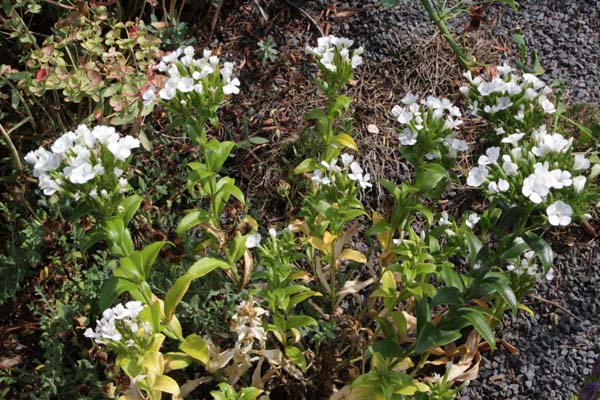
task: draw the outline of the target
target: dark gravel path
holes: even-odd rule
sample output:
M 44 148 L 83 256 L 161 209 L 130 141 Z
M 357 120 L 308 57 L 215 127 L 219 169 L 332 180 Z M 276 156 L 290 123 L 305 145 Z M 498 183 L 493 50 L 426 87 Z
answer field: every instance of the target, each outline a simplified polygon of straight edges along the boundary
M 548 82 L 558 79 L 565 82 L 569 90 L 569 94 L 574 101 L 600 103 L 600 9 L 600 2 L 596 0 L 519 0 L 520 8 L 516 14 L 507 6 L 493 6 L 487 9 L 482 26 L 483 34 L 500 44 L 507 44 L 511 42 L 511 36 L 521 31 L 529 48 L 537 51 L 546 73 L 542 78 Z M 365 47 L 367 57 L 372 61 L 379 61 L 397 56 L 418 38 L 431 36 L 435 32 L 433 24 L 417 0 L 401 0 L 398 8 L 386 10 L 376 6 L 378 0 L 329 1 L 319 0 L 320 8 L 327 4 L 335 4 L 338 10 L 355 9 L 363 10 L 349 18 L 337 19 L 331 15 L 332 33 L 352 38 Z M 451 25 L 459 35 L 468 22 L 468 17 L 452 21 Z M 518 55 L 514 52 L 504 56 L 511 59 Z
M 521 350 L 519 355 L 513 355 L 501 349 L 493 353 L 484 354 L 479 379 L 471 384 L 463 393 L 461 400 L 480 399 L 571 399 L 571 395 L 578 392 L 584 379 L 590 374 L 596 355 L 600 353 L 600 269 L 600 260 L 597 243 L 593 242 L 561 251 L 555 260 L 557 275 L 553 281 L 540 283 L 536 291 L 537 296 L 561 305 L 579 318 L 575 319 L 555 306 L 533 299 L 527 304 L 537 313 L 534 319 L 521 313 L 518 318 L 506 318 L 506 328 L 498 331 L 498 335 Z
M 481 399 L 570 399 L 580 388 L 584 379 L 589 375 L 596 355 L 600 353 L 600 255 L 596 241 L 560 249 L 561 243 L 555 243 L 557 277 L 551 282 L 540 283 L 534 295 L 561 305 L 579 318 L 573 318 L 556 306 L 530 298 L 527 303 L 536 313 L 535 319 L 523 314 L 515 318 L 506 316 L 504 328 L 499 330 L 498 335 L 519 349 L 521 354 L 513 355 L 502 349 L 484 354 L 479 378 L 463 391 L 460 400 Z M 548 82 L 558 78 L 566 83 L 571 101 L 600 103 L 600 3 L 594 0 L 521 0 L 519 14 L 504 6 L 493 6 L 486 14 L 483 26 L 486 35 L 499 43 L 510 43 L 511 34 L 521 31 L 530 49 L 536 49 L 546 73 L 543 79 Z M 366 57 L 372 63 L 397 59 L 418 39 L 434 33 L 433 25 L 416 0 L 401 0 L 398 9 L 386 10 L 373 6 L 377 0 L 334 1 L 339 10 L 363 7 L 361 12 L 345 18 L 330 17 L 331 33 L 352 38 L 366 49 Z M 466 23 L 465 19 L 453 22 L 454 29 L 460 34 Z M 320 6 L 331 4 L 321 0 Z M 503 58 L 511 58 L 512 54 L 505 54 Z

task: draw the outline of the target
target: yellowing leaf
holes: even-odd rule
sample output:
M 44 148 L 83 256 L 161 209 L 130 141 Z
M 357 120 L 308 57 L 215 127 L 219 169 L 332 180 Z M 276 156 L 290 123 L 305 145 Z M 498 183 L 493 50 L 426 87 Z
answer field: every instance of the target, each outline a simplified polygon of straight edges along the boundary
M 330 249 L 324 241 L 316 237 L 312 236 L 311 236 L 307 238 L 308 243 L 313 247 L 322 252 L 322 253 L 326 255 L 330 255 Z
M 208 364 L 210 360 L 209 355 L 209 349 L 207 343 L 199 336 L 195 334 L 190 334 L 192 335 L 187 336 L 184 342 L 181 343 L 179 347 L 183 352 L 195 359 L 199 361 L 205 365 Z
M 535 317 L 535 314 L 533 310 L 527 306 L 523 304 L 519 304 L 518 307 L 518 309 L 522 310 L 529 314 L 531 317 Z
M 178 395 L 180 391 L 179 386 L 175 380 L 170 377 L 165 375 L 162 375 L 157 377 L 154 384 L 152 389 L 156 390 L 160 390 L 162 392 L 169 393 L 174 395 Z
M 366 263 L 367 261 L 366 257 L 361 253 L 358 251 L 351 249 L 344 249 L 338 258 L 341 259 L 349 260 L 358 262 L 362 263 Z
M 334 141 L 339 144 L 347 148 L 351 149 L 355 151 L 359 151 L 356 143 L 353 138 L 349 135 L 345 133 L 342 133 L 335 136 Z

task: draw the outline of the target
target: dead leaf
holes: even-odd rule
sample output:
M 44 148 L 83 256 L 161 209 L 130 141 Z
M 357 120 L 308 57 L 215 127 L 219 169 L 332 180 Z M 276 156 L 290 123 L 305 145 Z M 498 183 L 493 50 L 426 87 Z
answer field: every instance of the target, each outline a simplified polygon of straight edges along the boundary
M 9 370 L 15 367 L 21 363 L 21 357 L 17 355 L 18 356 L 16 356 L 12 358 L 3 358 L 0 362 L 0 369 L 9 369 Z
M 375 279 L 371 278 L 365 281 L 353 280 L 346 281 L 342 289 L 338 293 L 336 303 L 336 309 L 340 305 L 343 298 L 349 295 L 354 295 L 358 293 L 363 289 L 368 286 L 374 283 Z

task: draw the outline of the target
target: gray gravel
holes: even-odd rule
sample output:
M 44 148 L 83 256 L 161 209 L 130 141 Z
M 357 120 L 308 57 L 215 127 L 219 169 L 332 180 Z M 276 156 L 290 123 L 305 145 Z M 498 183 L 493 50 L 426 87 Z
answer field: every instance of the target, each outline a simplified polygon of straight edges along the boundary
M 558 273 L 555 279 L 549 283 L 540 283 L 535 293 L 540 297 L 561 305 L 579 318 L 577 320 L 555 306 L 532 299 L 528 304 L 537 315 L 533 319 L 521 313 L 518 318 L 506 317 L 505 328 L 499 330 L 498 335 L 519 349 L 521 354 L 513 355 L 502 349 L 484 355 L 479 378 L 464 391 L 461 400 L 478 399 L 571 399 L 571 395 L 578 392 L 585 378 L 589 376 L 596 356 L 600 351 L 600 259 L 597 243 L 592 243 L 561 251 L 555 262 Z
M 599 0 L 519 0 L 520 10 L 515 14 L 508 6 L 496 5 L 487 9 L 482 26 L 484 34 L 501 44 L 510 43 L 512 34 L 521 32 L 524 36 L 527 46 L 537 51 L 546 73 L 543 77 L 548 83 L 556 79 L 566 82 L 571 100 L 579 102 L 590 102 L 600 104 L 600 5 Z M 401 0 L 398 8 L 386 10 L 376 6 L 379 0 L 330 1 L 320 0 L 317 9 L 327 4 L 335 4 L 338 10 L 355 9 L 363 10 L 349 18 L 342 18 L 338 20 L 331 14 L 330 19 L 333 33 L 353 38 L 366 48 L 366 57 L 372 61 L 380 61 L 388 57 L 392 58 L 402 52 L 418 38 L 431 36 L 435 32 L 434 25 L 417 0 Z M 468 18 L 456 19 L 450 25 L 459 35 L 468 22 Z M 510 54 L 505 57 L 511 59 L 517 56 L 515 46 Z

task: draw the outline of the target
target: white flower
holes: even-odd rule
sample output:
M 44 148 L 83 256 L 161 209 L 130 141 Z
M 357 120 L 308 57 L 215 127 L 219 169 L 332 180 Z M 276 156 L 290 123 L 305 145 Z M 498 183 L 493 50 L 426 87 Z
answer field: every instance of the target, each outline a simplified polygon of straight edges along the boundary
M 548 163 L 541 164 L 537 162 L 534 167 L 535 168 L 534 173 L 530 175 L 523 181 L 522 194 L 531 200 L 533 203 L 538 204 L 542 202 L 548 194 L 550 189 L 553 185 L 553 179 L 552 175 L 548 169 Z
M 502 139 L 501 142 L 504 143 L 515 145 L 523 138 L 525 134 L 523 133 L 514 133 Z
M 438 222 L 440 226 L 452 225 L 449 219 L 449 215 L 446 211 L 442 211 L 441 214 L 441 216 L 439 222 Z
M 468 146 L 467 141 L 455 138 L 452 133 L 451 135 L 447 136 L 444 140 L 445 145 L 448 146 L 448 155 L 453 158 L 457 158 L 457 152 L 463 152 L 468 150 Z M 437 155 L 434 156 L 437 158 Z M 427 153 L 430 154 L 432 153 Z
M 113 172 L 116 177 L 120 177 L 122 175 L 124 171 L 121 169 L 117 167 L 116 166 L 113 170 Z
M 574 178 L 573 179 L 573 186 L 576 193 L 581 193 L 583 190 L 586 183 L 586 177 L 582 176 L 578 176 Z
M 91 191 L 90 189 L 89 196 L 94 199 L 98 197 L 97 190 L 96 188 L 93 188 Z
M 398 137 L 401 145 L 406 146 L 411 146 L 417 143 L 417 141 L 418 133 L 413 131 L 409 128 L 405 128 L 399 135 Z
M 25 161 L 33 165 L 34 170 L 33 173 L 34 177 L 39 177 L 47 172 L 56 170 L 60 165 L 61 159 L 59 155 L 48 151 L 41 147 L 34 151 L 28 153 L 25 157 Z
M 561 201 L 556 201 L 547 207 L 546 211 L 550 224 L 554 226 L 566 226 L 570 224 L 572 220 L 573 208 L 572 210 L 571 206 Z
M 143 92 L 142 97 L 144 107 L 145 106 L 147 106 L 151 104 L 155 101 L 156 97 L 155 88 L 154 86 L 150 86 L 147 90 Z
M 465 223 L 468 227 L 472 229 L 480 220 L 480 218 L 477 214 L 471 213 L 468 217 Z
M 126 136 L 115 142 L 111 142 L 108 146 L 109 151 L 119 160 L 123 161 L 127 159 L 131 154 L 131 150 L 140 146 L 140 142 L 136 139 L 131 136 Z
M 372 187 L 372 184 L 368 181 L 370 181 L 370 174 L 363 174 L 364 171 L 356 161 L 355 161 L 350 164 L 351 173 L 348 174 L 348 178 L 358 183 L 364 189 L 368 187 Z
M 584 155 L 580 154 L 576 154 L 574 159 L 574 163 L 573 170 L 587 170 L 590 166 L 590 162 Z
M 55 141 L 51 147 L 52 152 L 56 154 L 61 155 L 70 150 L 74 143 L 76 139 L 76 134 L 73 132 L 67 132 Z
M 591 180 L 595 178 L 599 175 L 600 175 L 600 164 L 594 164 L 592 167 L 589 177 L 590 181 Z
M 515 69 L 511 67 L 505 62 L 504 62 L 502 66 L 497 66 L 496 69 L 501 75 L 508 75 L 515 71 Z
M 572 185 L 571 172 L 565 171 L 558 169 L 556 169 L 551 171 L 552 180 L 550 182 L 551 187 L 557 189 L 561 189 L 564 187 L 568 187 Z
M 488 190 L 492 193 L 496 194 L 501 192 L 505 192 L 509 190 L 510 186 L 509 187 L 509 182 L 503 179 L 499 179 L 498 182 L 493 181 L 489 183 L 488 188 Z
M 276 238 L 277 234 L 277 232 L 275 228 L 269 228 L 268 231 L 270 237 L 272 238 Z
M 234 94 L 238 94 L 240 90 L 239 89 L 240 82 L 237 78 L 232 79 L 234 80 L 228 81 L 226 83 L 223 87 L 223 93 L 226 95 Z
M 484 166 L 480 165 L 480 166 L 474 168 L 470 170 L 467 180 L 467 185 L 474 187 L 479 187 L 487 178 L 489 174 L 488 169 Z
M 345 168 L 349 168 L 347 167 L 353 162 L 354 158 L 352 155 L 345 153 L 341 155 L 342 164 L 343 164 Z
M 409 93 L 406 94 L 401 101 L 404 104 L 408 106 L 413 104 L 417 102 L 418 101 L 418 97 L 409 92 Z
M 178 90 L 184 93 L 190 92 L 195 89 L 194 88 L 195 82 L 193 78 L 189 77 L 182 77 L 177 83 L 177 90 Z
M 250 249 L 251 248 L 257 247 L 260 243 L 262 236 L 258 233 L 254 234 L 251 234 L 247 236 L 246 241 L 246 248 Z
M 566 140 L 561 134 L 556 133 L 552 134 L 541 134 L 539 140 L 539 146 L 533 147 L 531 152 L 538 157 L 542 157 L 552 152 L 558 153 L 562 152 L 570 147 L 572 143 L 572 139 Z
M 312 181 L 318 184 L 328 185 L 332 182 L 331 181 L 328 177 L 324 176 L 323 171 L 319 170 L 315 170 L 312 177 L 311 178 Z
M 545 279 L 548 281 L 554 280 L 555 272 L 554 268 L 551 267 L 545 275 Z
M 69 179 L 72 183 L 77 184 L 83 184 L 93 179 L 96 175 L 91 165 L 87 163 L 85 163 L 75 167 L 69 166 L 64 169 L 64 173 L 65 177 Z
M 537 91 L 536 91 L 532 88 L 527 88 L 525 91 L 524 97 L 525 99 L 530 101 L 536 98 L 538 95 Z
M 91 133 L 94 137 L 100 144 L 107 145 L 113 142 L 118 141 L 119 135 L 114 127 L 100 125 L 93 128 Z
M 515 163 L 513 163 L 511 157 L 507 155 L 503 155 L 502 160 L 503 158 L 503 161 L 502 168 L 506 175 L 509 176 L 516 176 L 518 173 L 518 165 Z
M 338 166 L 337 165 L 338 160 L 337 159 L 333 159 L 330 164 L 325 161 L 321 161 L 321 165 L 323 165 L 329 172 L 338 173 L 342 171 L 342 170 L 343 169 Z
M 481 155 L 478 160 L 478 165 L 483 166 L 496 163 L 499 157 L 500 152 L 500 148 L 498 147 L 491 147 L 486 150 L 486 155 Z
M 47 175 L 40 175 L 38 184 L 40 188 L 41 189 L 42 189 L 44 194 L 48 196 L 50 196 L 60 190 L 60 186 L 56 180 L 54 180 Z
M 541 95 L 538 99 L 539 104 L 542 108 L 547 114 L 552 114 L 556 112 L 556 109 L 553 103 L 550 101 L 548 99 L 545 95 Z

